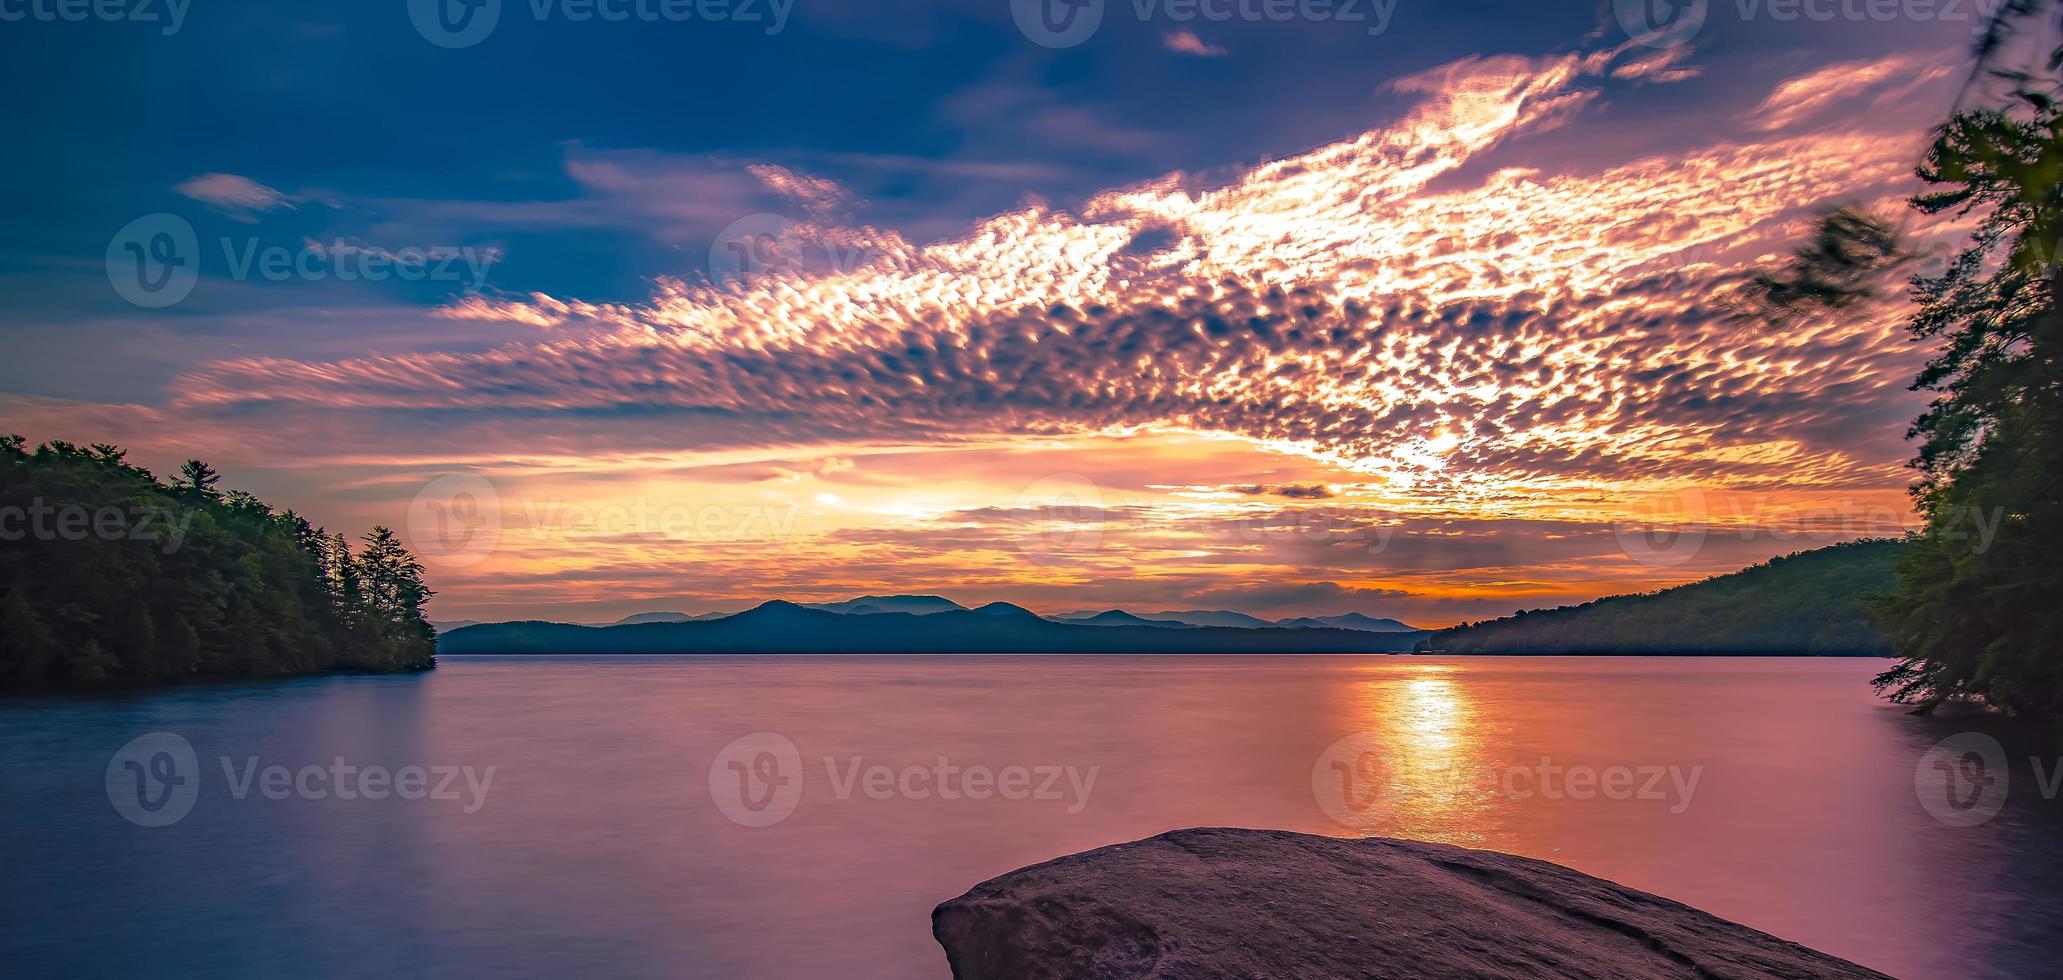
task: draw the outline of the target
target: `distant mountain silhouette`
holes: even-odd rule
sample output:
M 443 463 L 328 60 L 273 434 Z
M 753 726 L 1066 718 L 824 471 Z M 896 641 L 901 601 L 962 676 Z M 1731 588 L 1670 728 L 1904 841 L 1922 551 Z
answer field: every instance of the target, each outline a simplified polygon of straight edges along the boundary
M 1190 610 L 1186 611 L 1166 611 L 1138 614 L 1145 619 L 1186 623 L 1193 626 L 1213 626 L 1255 628 L 1262 628 L 1274 626 L 1273 622 L 1243 613 L 1224 610 Z
M 900 595 L 878 596 L 868 595 L 838 602 L 804 604 L 806 608 L 814 608 L 837 613 L 856 614 L 907 613 L 919 615 L 965 609 L 962 605 L 940 596 L 932 595 Z
M 1008 603 L 993 603 L 971 611 L 954 604 L 950 610 L 920 615 L 904 612 L 866 612 L 877 603 L 830 604 L 862 609 L 854 614 L 774 600 L 722 619 L 596 627 L 540 622 L 503 623 L 468 627 L 440 636 L 440 654 L 760 654 L 921 653 L 990 654 L 1098 653 L 1391 653 L 1408 651 L 1424 634 L 1386 633 L 1331 628 L 1275 629 L 1149 625 L 1095 625 L 1049 621 Z
M 1070 622 L 1102 622 L 1106 625 L 1121 625 L 1122 621 L 1114 617 L 1130 617 L 1150 625 L 1176 625 L 1254 628 L 1336 628 L 1378 632 L 1422 632 L 1420 628 L 1391 619 L 1381 619 L 1354 613 L 1332 616 L 1287 618 L 1271 621 L 1238 612 L 1219 610 L 1176 611 L 1139 614 L 1114 609 L 1105 611 L 1079 610 L 1049 618 Z
M 1435 652 L 1511 654 L 1889 655 L 1890 647 L 1864 597 L 1888 592 L 1893 584 L 1893 562 L 1905 544 L 1894 540 L 1862 540 L 1782 557 L 1737 572 L 1657 592 L 1606 597 L 1576 606 L 1522 612 L 1514 616 L 1440 631 L 1428 640 L 1426 647 Z
M 476 625 L 480 625 L 479 621 L 473 620 L 456 620 L 452 621 L 433 621 L 429 623 L 432 629 L 440 634 L 454 630 Z
M 995 601 L 976 608 L 970 611 L 977 614 L 992 616 L 1004 616 L 1020 619 L 1038 620 L 1042 618 L 1027 608 L 1006 602 Z
M 1419 628 L 1405 624 L 1393 619 L 1367 617 L 1359 613 L 1349 613 L 1342 615 L 1315 617 L 1302 617 L 1278 620 L 1274 625 L 1290 628 L 1330 627 L 1381 632 L 1420 632 Z
M 1066 622 L 1097 626 L 1132 626 L 1181 629 L 1194 628 L 1189 624 L 1175 621 L 1147 619 L 1118 609 L 1111 609 L 1090 616 L 1066 619 Z
M 667 622 L 684 622 L 718 618 L 729 614 L 717 613 L 692 614 L 668 611 L 639 613 L 624 617 L 608 625 L 634 625 L 644 623 Z

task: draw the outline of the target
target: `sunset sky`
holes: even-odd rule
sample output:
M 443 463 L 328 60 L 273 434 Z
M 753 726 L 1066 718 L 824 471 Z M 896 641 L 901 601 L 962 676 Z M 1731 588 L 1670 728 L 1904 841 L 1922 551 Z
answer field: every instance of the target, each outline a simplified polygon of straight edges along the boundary
M 1897 208 L 1924 139 L 1962 82 L 1970 20 L 1782 20 L 1719 0 L 1684 44 L 1631 41 L 1613 6 L 1570 1 L 1492 18 L 1468 3 L 1397 2 L 1387 23 L 1177 21 L 1162 7 L 1109 2 L 1092 37 L 1059 49 L 1027 37 L 1004 0 L 795 1 L 784 22 L 586 22 L 511 0 L 483 41 L 445 48 L 414 27 L 404 3 L 195 3 L 182 24 L 0 23 L 10 138 L 0 202 L 0 432 L 122 445 L 162 475 L 198 455 L 237 485 L 339 531 L 400 527 L 428 566 L 435 618 L 608 620 L 642 610 L 735 610 L 762 599 L 931 591 L 971 604 L 1004 598 L 1039 610 L 1227 608 L 1273 616 L 1357 611 L 1432 626 L 1689 581 L 1784 553 L 1909 525 L 1906 426 L 1925 398 L 1905 389 L 1921 358 L 1890 309 L 1781 331 L 1737 321 L 1722 300 L 1742 270 L 1788 251 L 1827 203 Z M 191 225 L 200 278 L 178 303 L 147 309 L 114 288 L 127 228 L 153 214 Z M 395 255 L 411 275 L 343 280 Z M 283 276 L 243 261 L 271 250 L 293 257 Z

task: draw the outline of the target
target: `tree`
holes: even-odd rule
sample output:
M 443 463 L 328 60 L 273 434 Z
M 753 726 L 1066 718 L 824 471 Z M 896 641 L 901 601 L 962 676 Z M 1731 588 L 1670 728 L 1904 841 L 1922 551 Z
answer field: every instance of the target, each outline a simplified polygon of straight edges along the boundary
M 26 534 L 0 549 L 0 684 L 173 679 L 201 674 L 273 675 L 335 670 L 397 671 L 434 667 L 434 641 L 420 610 L 430 591 L 422 583 L 421 566 L 389 531 L 368 536 L 370 563 L 354 559 L 341 536 L 332 537 L 290 511 L 281 513 L 247 492 L 218 490 L 214 469 L 191 460 L 169 484 L 128 463 L 118 446 L 47 442 L 30 451 L 24 439 L 0 435 L 0 509 L 58 505 L 97 514 L 112 509 L 148 519 L 149 533 L 77 537 Z M 362 587 L 368 570 L 379 587 L 375 593 Z
M 1913 276 L 1911 334 L 1935 352 L 1912 385 L 1936 396 L 1908 433 L 1919 442 L 1912 495 L 1925 526 L 1897 565 L 1896 587 L 1876 604 L 1901 661 L 1874 681 L 1890 699 L 1928 711 L 1949 700 L 1976 699 L 2013 713 L 2063 714 L 2063 605 L 2055 602 L 2063 577 L 2063 366 L 2063 275 L 2058 274 L 2056 249 L 2063 240 L 2063 48 L 2054 49 L 2034 71 L 1998 67 L 2022 20 L 2050 6 L 2045 0 L 2012 0 L 1996 15 L 1978 45 L 1978 69 L 1966 94 L 1988 79 L 2008 84 L 2004 99 L 1959 111 L 1939 129 L 1917 174 L 1930 188 L 1910 201 L 1918 213 L 1977 218 L 1969 242 L 1938 275 Z M 1837 313 L 1874 296 L 1874 283 L 1905 254 L 1887 237 L 1888 223 L 1836 211 L 1784 274 L 1757 277 L 1748 291 L 1759 311 L 1785 316 Z
M 1795 251 L 1791 261 L 1780 271 L 1755 273 L 1743 295 L 1748 315 L 1766 320 L 1781 321 L 1849 310 L 1882 297 L 1886 273 L 1912 258 L 1901 243 L 1900 231 L 1891 223 L 1855 208 L 1837 208 L 1822 214 L 1813 238 Z
M 214 485 L 220 480 L 219 473 L 200 460 L 189 459 L 182 466 L 180 471 L 181 479 L 179 486 L 196 496 L 211 497 L 215 495 Z
M 384 639 L 397 659 L 404 663 L 417 663 L 434 657 L 435 633 L 423 613 L 423 606 L 433 593 L 423 584 L 423 567 L 405 548 L 389 528 L 377 526 L 363 538 L 366 546 L 357 563 L 359 576 L 370 607 L 378 613 Z
M 331 563 L 329 579 L 332 583 L 332 600 L 340 622 L 347 628 L 355 628 L 359 611 L 364 608 L 365 602 L 357 560 L 351 552 L 347 539 L 341 534 L 335 534 L 326 553 Z
M 2063 584 L 2063 492 L 2063 277 L 2057 274 L 2055 247 L 2063 238 L 2063 119 L 2053 94 L 2060 84 L 2028 81 L 2017 92 L 2019 112 L 1990 109 L 1963 112 L 1941 129 L 1919 173 L 1933 189 L 1912 201 L 1922 213 L 1981 216 L 1970 243 L 1939 276 L 1914 278 L 1914 293 L 1921 305 L 1910 326 L 1915 337 L 1938 346 L 1914 385 L 1937 395 L 1909 433 L 1920 442 L 1914 498 L 1927 526 L 1920 546 L 1900 567 L 1899 589 L 1880 606 L 1904 659 L 1877 680 L 1893 699 L 1929 709 L 1947 700 L 1972 696 L 2012 712 L 2063 714 L 2063 654 L 2055 644 L 2063 626 L 2054 598 Z

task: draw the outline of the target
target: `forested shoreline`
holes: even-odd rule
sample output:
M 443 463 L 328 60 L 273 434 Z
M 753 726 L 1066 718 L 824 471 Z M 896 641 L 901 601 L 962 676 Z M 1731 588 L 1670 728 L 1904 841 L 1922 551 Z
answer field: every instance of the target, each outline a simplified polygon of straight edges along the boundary
M 1877 539 L 1849 542 L 1775 558 L 1740 571 L 1660 591 L 1605 597 L 1578 605 L 1521 612 L 1512 617 L 1459 626 L 1438 632 L 1425 644 L 1433 652 L 1478 654 L 1626 654 L 1888 656 L 1895 651 L 1870 602 L 1895 587 L 1895 564 L 1912 546 L 1909 541 Z
M 376 527 L 355 551 L 345 537 L 315 526 L 290 510 L 278 511 L 245 491 L 218 489 L 215 470 L 191 460 L 170 483 L 127 461 L 123 449 L 49 441 L 30 450 L 20 435 L 0 437 L 0 688 L 110 683 L 161 683 L 193 678 L 422 670 L 435 666 L 436 640 L 422 609 L 431 592 L 422 582 L 422 567 L 388 528 Z

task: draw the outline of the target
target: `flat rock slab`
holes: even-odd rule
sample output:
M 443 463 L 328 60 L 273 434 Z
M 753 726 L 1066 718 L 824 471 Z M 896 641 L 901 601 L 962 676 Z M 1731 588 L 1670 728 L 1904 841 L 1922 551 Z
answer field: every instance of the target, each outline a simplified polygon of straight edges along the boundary
M 1782 978 L 1878 977 L 1882 974 L 1665 899 L 1539 860 L 1443 845 L 1382 838 L 1350 840 L 1277 831 L 1193 828 L 1071 855 L 994 878 L 935 908 L 932 928 L 959 980 L 1072 978 L 1255 978 L 1625 977 Z

